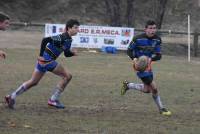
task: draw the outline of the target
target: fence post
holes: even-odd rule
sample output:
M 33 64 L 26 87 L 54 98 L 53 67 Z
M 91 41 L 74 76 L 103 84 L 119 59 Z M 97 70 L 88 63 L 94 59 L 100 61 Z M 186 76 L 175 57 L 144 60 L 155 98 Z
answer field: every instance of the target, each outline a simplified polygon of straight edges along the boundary
M 194 35 L 193 43 L 194 47 L 194 57 L 197 57 L 198 55 L 198 37 L 199 35 L 196 29 L 194 32 Z

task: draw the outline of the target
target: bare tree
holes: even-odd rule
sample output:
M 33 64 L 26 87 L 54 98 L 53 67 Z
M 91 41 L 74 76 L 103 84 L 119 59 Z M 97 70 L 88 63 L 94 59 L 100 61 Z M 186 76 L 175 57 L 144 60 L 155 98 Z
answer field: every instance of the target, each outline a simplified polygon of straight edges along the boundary
M 157 2 L 156 1 L 157 5 L 157 11 L 156 15 L 155 20 L 157 24 L 158 29 L 161 29 L 162 24 L 165 12 L 166 8 L 166 7 L 168 0 L 156 0 Z
M 29 12 L 27 13 L 27 17 L 25 21 L 30 22 L 34 20 L 34 19 L 37 15 L 37 10 L 41 9 L 43 6 L 44 4 L 45 6 L 45 1 L 35 0 L 27 0 L 25 1 L 30 4 L 28 4 L 29 6 Z
M 120 10 L 121 12 L 120 4 L 120 0 L 104 0 L 104 2 L 106 6 L 106 14 L 108 15 L 109 23 L 111 26 L 121 26 L 121 15 Z
M 126 15 L 125 14 L 127 21 L 127 26 L 131 26 L 134 22 L 133 21 L 133 12 L 134 14 L 133 9 L 134 1 L 136 0 L 127 0 L 126 3 L 127 1 Z
M 198 7 L 200 7 L 200 0 L 198 0 Z

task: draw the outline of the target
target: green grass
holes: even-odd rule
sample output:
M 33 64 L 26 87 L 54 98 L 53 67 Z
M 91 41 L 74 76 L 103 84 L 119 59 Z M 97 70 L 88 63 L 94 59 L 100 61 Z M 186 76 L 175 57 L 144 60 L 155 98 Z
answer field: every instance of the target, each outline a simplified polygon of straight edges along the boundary
M 68 134 L 144 134 L 198 134 L 200 130 L 200 98 L 200 83 L 200 71 L 199 67 L 200 63 L 193 61 L 190 64 L 185 57 L 164 56 L 161 61 L 152 65 L 155 72 L 155 79 L 163 102 L 173 113 L 171 117 L 164 117 L 159 114 L 150 94 L 145 94 L 135 91 L 128 91 L 125 96 L 120 96 L 121 82 L 125 79 L 136 82 L 141 82 L 133 72 L 131 63 L 125 54 L 121 53 L 116 55 L 97 53 L 90 53 L 81 51 L 78 57 L 66 58 L 60 57 L 58 61 L 68 68 L 73 75 L 73 79 L 63 94 L 61 100 L 66 105 L 66 109 L 62 110 L 52 109 L 47 106 L 47 101 L 53 89 L 60 78 L 56 77 L 50 73 L 45 76 L 38 85 L 17 98 L 16 110 L 11 110 L 4 107 L 3 100 L 0 104 L 0 133 L 3 134 L 46 134 L 59 134 L 63 133 Z M 8 56 L 6 60 L 0 62 L 0 69 L 1 73 L 0 80 L 0 99 L 18 87 L 21 83 L 30 78 L 36 61 L 38 50 L 28 49 L 7 49 Z M 23 125 L 29 125 L 30 127 L 26 127 Z M 11 125 L 13 122 L 14 126 Z

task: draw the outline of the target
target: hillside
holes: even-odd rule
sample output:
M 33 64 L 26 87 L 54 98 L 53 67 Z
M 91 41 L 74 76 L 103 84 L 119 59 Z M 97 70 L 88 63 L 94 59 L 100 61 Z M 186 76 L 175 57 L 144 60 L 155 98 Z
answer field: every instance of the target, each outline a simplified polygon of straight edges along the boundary
M 102 25 L 109 25 L 109 21 L 108 14 L 106 8 L 105 0 L 56 0 L 58 1 L 52 0 L 44 1 L 38 0 L 22 0 L 18 1 L 14 0 L 0 0 L 0 11 L 5 12 L 12 17 L 12 21 L 33 22 L 46 22 L 61 23 L 65 23 L 67 19 L 72 18 L 80 19 L 81 23 L 87 24 Z M 165 29 L 175 29 L 183 31 L 187 30 L 187 14 L 191 14 L 191 18 L 192 30 L 196 28 L 200 25 L 200 5 L 199 0 L 168 0 L 162 28 Z M 133 9 L 132 26 L 139 28 L 143 28 L 144 21 L 154 16 L 157 10 L 155 3 L 156 0 L 135 0 L 133 5 Z M 126 4 L 126 0 L 121 0 L 119 4 L 120 11 L 119 18 L 122 24 L 122 26 L 126 26 L 125 10 L 127 6 Z

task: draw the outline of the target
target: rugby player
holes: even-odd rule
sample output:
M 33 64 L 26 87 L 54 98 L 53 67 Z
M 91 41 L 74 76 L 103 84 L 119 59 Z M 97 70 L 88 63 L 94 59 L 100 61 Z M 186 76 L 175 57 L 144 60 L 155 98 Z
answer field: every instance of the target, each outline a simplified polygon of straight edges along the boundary
M 144 93 L 152 93 L 153 100 L 154 100 L 159 110 L 160 114 L 165 115 L 171 115 L 171 112 L 164 107 L 162 103 L 161 99 L 158 93 L 158 88 L 157 88 L 155 83 L 153 80 L 153 73 L 151 67 L 151 63 L 154 62 L 158 61 L 160 60 L 162 56 L 161 51 L 161 39 L 156 33 L 157 30 L 155 21 L 150 20 L 146 22 L 144 33 L 141 34 L 134 37 L 133 38 L 128 47 L 127 52 L 128 55 L 133 62 L 136 62 L 137 59 L 142 56 L 147 56 L 148 58 L 148 64 L 149 64 L 145 71 L 135 70 L 137 74 L 137 76 L 141 79 L 142 83 L 132 83 L 125 80 L 121 89 L 121 95 L 124 95 L 127 91 L 131 89 L 140 91 Z
M 9 16 L 1 12 L 0 13 L 0 30 L 4 30 L 3 31 L 7 29 L 8 28 L 10 24 L 10 20 Z M 6 53 L 4 51 L 0 50 L 0 60 L 1 58 L 5 59 L 6 57 Z
M 40 53 L 34 70 L 30 79 L 19 86 L 15 91 L 10 94 L 5 96 L 5 100 L 9 108 L 13 109 L 16 101 L 16 97 L 20 95 L 32 87 L 38 84 L 41 79 L 45 74 L 48 71 L 62 78 L 61 79 L 61 80 L 54 89 L 53 92 L 52 96 L 50 97 L 48 101 L 48 105 L 53 107 L 60 108 L 65 108 L 65 107 L 59 100 L 61 94 L 69 83 L 72 78 L 72 74 L 69 72 L 67 68 L 65 68 L 55 60 L 64 52 L 65 57 L 69 57 L 77 55 L 77 51 L 75 49 L 71 49 L 72 37 L 73 36 L 74 36 L 78 33 L 79 27 L 79 23 L 77 20 L 71 19 L 66 23 L 66 31 L 63 33 L 55 36 L 43 38 L 41 45 Z

